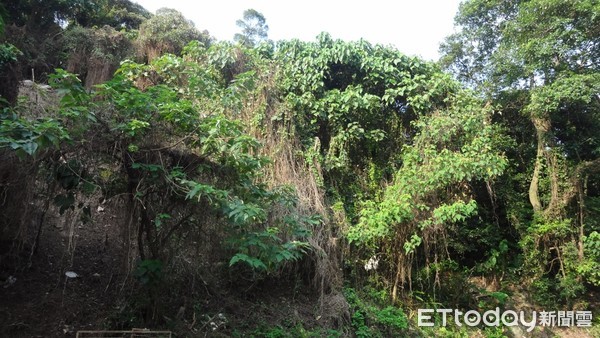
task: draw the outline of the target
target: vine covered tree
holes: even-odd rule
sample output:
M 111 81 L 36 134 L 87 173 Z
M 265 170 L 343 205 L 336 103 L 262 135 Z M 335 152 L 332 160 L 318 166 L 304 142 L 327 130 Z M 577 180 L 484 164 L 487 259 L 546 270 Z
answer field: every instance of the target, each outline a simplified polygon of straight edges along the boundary
M 600 281 L 594 272 L 598 267 L 599 253 L 593 247 L 592 238 L 597 238 L 600 225 L 597 221 L 598 210 L 595 206 L 600 199 L 600 138 L 596 132 L 600 126 L 600 66 L 597 61 L 600 57 L 600 2 L 587 0 L 563 1 L 542 0 L 520 1 L 489 1 L 471 0 L 462 4 L 456 19 L 461 31 L 449 37 L 441 49 L 444 54 L 442 62 L 462 80 L 480 89 L 503 113 L 497 120 L 522 145 L 510 156 L 517 169 L 530 173 L 514 180 L 515 191 L 505 193 L 507 213 L 517 216 L 512 223 L 519 230 L 525 263 L 534 280 L 540 277 L 548 278 L 533 283 L 539 286 L 544 281 L 557 288 L 564 299 L 573 299 L 584 291 L 584 282 L 598 285 Z M 507 203 L 518 195 L 526 195 L 530 211 L 517 211 L 516 203 Z

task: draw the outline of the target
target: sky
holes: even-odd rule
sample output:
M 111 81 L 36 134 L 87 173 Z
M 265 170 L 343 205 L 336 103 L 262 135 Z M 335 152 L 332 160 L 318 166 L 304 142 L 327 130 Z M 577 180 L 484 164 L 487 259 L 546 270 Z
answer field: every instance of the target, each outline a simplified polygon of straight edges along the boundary
M 410 56 L 419 56 L 431 60 L 437 60 L 439 44 L 445 37 L 453 32 L 453 19 L 457 11 L 460 0 L 379 0 L 357 1 L 317 0 L 292 1 L 274 0 L 133 0 L 154 13 L 158 8 L 166 7 L 175 9 L 183 13 L 185 17 L 193 21 L 199 30 L 206 30 L 218 40 L 232 40 L 234 34 L 240 31 L 236 24 L 236 20 L 241 19 L 244 11 L 251 8 L 263 14 L 269 27 L 269 38 L 276 41 L 296 38 L 305 41 L 315 41 L 319 32 L 329 32 L 334 39 L 353 41 L 362 38 L 374 44 L 390 45 Z

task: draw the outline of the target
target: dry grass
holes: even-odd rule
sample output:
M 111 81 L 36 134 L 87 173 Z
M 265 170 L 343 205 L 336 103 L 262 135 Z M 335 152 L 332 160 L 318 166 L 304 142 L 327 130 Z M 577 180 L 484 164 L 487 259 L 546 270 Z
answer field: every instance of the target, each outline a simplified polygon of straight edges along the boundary
M 287 186 L 294 187 L 299 202 L 295 211 L 302 215 L 319 214 L 323 220 L 321 224 L 312 227 L 308 241 L 313 250 L 310 269 L 314 269 L 313 284 L 320 293 L 320 313 L 330 321 L 346 321 L 349 317 L 348 304 L 340 292 L 342 281 L 340 234 L 330 208 L 327 203 L 324 190 L 318 183 L 324 181 L 319 162 L 308 163 L 300 151 L 302 147 L 295 132 L 294 121 L 290 118 L 293 114 L 285 104 L 279 100 L 275 84 L 277 69 L 273 67 L 260 74 L 259 93 L 246 105 L 242 115 L 250 130 L 250 134 L 262 142 L 259 155 L 271 158 L 271 164 L 265 170 L 263 181 L 270 187 Z M 256 116 L 261 110 L 265 112 L 260 121 L 256 122 Z M 281 120 L 272 118 L 276 115 L 288 117 Z

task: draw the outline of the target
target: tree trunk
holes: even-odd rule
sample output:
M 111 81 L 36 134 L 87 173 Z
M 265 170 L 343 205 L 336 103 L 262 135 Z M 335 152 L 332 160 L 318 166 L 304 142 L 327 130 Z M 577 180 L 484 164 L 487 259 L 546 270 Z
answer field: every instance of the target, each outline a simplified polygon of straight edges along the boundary
M 532 121 L 535 127 L 537 136 L 537 147 L 536 160 L 532 177 L 529 189 L 529 199 L 535 213 L 536 212 L 542 211 L 542 206 L 539 194 L 539 177 L 542 165 L 541 161 L 544 156 L 544 151 L 546 135 L 550 127 L 550 123 L 548 119 L 543 117 L 532 117 Z
M 550 200 L 546 209 L 545 212 L 548 216 L 559 216 L 561 213 L 561 201 L 559 197 L 559 177 L 558 173 L 559 171 L 557 159 L 555 153 L 551 151 L 545 151 L 547 160 L 547 165 L 549 173 L 550 183 Z
M 578 195 L 579 217 L 579 234 L 577 243 L 578 249 L 578 258 L 579 262 L 582 262 L 584 258 L 584 243 L 583 241 L 585 233 L 584 232 L 584 209 L 585 211 L 584 199 L 587 192 L 587 188 L 588 176 L 586 176 L 581 184 L 578 184 Z

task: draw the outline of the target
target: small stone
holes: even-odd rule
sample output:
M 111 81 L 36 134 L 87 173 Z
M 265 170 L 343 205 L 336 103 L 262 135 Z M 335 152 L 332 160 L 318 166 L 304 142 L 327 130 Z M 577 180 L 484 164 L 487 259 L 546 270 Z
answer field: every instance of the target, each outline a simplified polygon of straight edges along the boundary
M 65 275 L 69 278 L 75 278 L 79 277 L 78 274 L 72 271 L 69 271 L 65 272 Z

